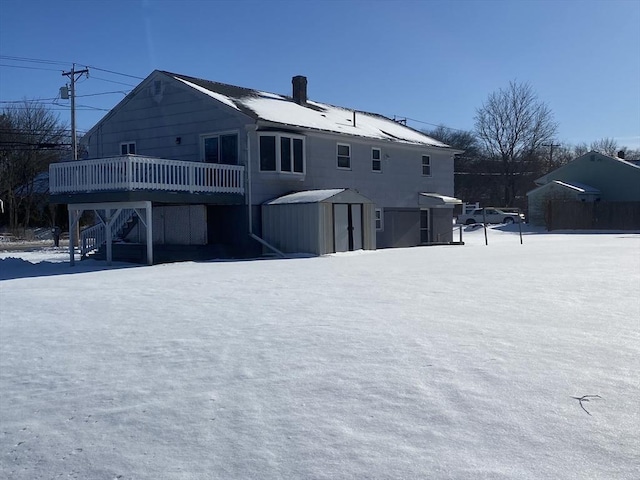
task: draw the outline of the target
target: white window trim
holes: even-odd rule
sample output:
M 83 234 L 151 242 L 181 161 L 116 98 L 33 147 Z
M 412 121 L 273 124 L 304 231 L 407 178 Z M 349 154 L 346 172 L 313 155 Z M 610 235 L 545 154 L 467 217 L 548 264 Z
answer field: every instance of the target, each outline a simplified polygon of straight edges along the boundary
M 373 147 L 372 146 L 371 153 L 371 168 L 372 172 L 377 173 L 382 173 L 382 153 L 381 148 Z M 374 161 L 378 160 L 380 166 L 381 167 L 377 170 L 373 168 Z M 373 154 L 374 150 L 379 152 L 379 157 L 378 159 L 374 159 Z
M 258 168 L 261 173 L 273 173 L 293 175 L 301 176 L 306 174 L 306 137 L 302 135 L 285 132 L 258 132 Z M 281 170 L 281 138 L 284 137 L 302 140 L 302 172 L 290 171 L 285 171 Z M 260 163 L 260 137 L 275 137 L 276 170 L 262 170 Z M 294 165 L 293 151 L 292 149 L 291 163 L 292 161 L 292 170 Z M 293 149 L 293 142 L 291 142 L 291 148 Z
M 383 231 L 384 229 L 384 213 L 382 208 L 375 208 L 374 211 L 374 223 L 376 231 Z M 378 212 L 379 214 L 379 219 L 377 216 Z M 378 223 L 379 223 L 380 227 L 378 227 Z
M 127 141 L 125 142 L 121 142 L 120 145 L 119 150 L 119 154 L 122 155 L 122 147 L 125 146 L 127 147 L 127 153 L 124 155 L 129 155 L 129 154 L 133 155 L 137 154 L 137 146 L 135 141 Z M 133 145 L 135 153 L 130 153 L 131 148 L 131 145 Z
M 346 143 L 337 143 L 336 146 L 336 165 L 338 169 L 343 170 L 352 170 L 352 152 L 351 145 Z M 343 167 L 339 166 L 338 159 L 341 155 L 338 154 L 339 148 L 341 146 L 345 146 L 349 148 L 349 166 L 347 167 Z M 344 155 L 341 156 L 344 157 Z
M 431 156 L 429 155 L 423 154 L 421 157 L 421 162 L 422 176 L 429 177 L 433 176 L 432 175 L 432 171 Z M 429 167 L 429 173 L 427 174 L 424 173 L 424 169 L 425 165 Z M 425 164 L 424 162 L 425 156 L 428 160 L 428 164 Z
M 218 140 L 221 136 L 230 135 L 236 135 L 238 139 L 237 146 L 237 164 L 240 165 L 240 136 L 238 130 L 232 130 L 228 131 L 215 132 L 211 133 L 200 134 L 199 146 L 200 154 L 200 161 L 205 163 L 205 139 L 209 138 L 218 137 Z M 220 149 L 220 141 L 218 141 L 218 149 Z M 220 150 L 218 153 L 220 154 Z

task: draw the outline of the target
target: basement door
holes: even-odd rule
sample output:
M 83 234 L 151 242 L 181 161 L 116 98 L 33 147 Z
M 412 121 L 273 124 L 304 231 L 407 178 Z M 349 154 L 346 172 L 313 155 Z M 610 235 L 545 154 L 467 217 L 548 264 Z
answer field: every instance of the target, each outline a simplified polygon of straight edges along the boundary
M 362 214 L 362 204 L 333 204 L 334 230 L 334 248 L 335 252 L 352 251 L 362 249 L 363 241 Z

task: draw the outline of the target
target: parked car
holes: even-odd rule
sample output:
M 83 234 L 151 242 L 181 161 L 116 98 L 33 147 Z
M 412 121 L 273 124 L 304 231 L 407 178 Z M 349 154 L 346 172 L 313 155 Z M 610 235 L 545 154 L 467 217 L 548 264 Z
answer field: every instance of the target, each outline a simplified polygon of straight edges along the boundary
M 457 221 L 458 224 L 464 224 L 469 225 L 477 223 L 482 223 L 486 220 L 487 223 L 506 223 L 506 224 L 523 222 L 525 217 L 522 213 L 507 211 L 490 207 L 492 208 L 479 208 L 474 210 L 469 214 L 463 214 L 458 216 Z

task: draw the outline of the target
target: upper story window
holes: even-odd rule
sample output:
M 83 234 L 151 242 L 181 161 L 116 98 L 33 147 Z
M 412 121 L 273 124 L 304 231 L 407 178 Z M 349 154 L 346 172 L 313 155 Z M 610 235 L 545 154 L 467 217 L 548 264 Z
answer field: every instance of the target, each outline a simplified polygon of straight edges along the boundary
M 286 133 L 264 133 L 259 135 L 260 163 L 260 171 L 266 171 L 302 174 L 305 170 L 305 158 L 304 137 L 298 135 Z
M 382 170 L 381 157 L 381 150 L 378 148 L 372 148 L 372 171 L 377 172 L 381 172 Z
M 201 136 L 201 158 L 203 162 L 233 165 L 238 164 L 238 135 L 235 133 L 227 134 L 205 135 Z
M 135 155 L 136 153 L 136 143 L 134 142 L 124 142 L 120 144 L 120 151 L 121 155 L 126 155 L 130 154 Z
M 337 143 L 337 167 L 343 169 L 351 169 L 351 149 L 349 144 L 345 144 Z
M 375 228 L 378 232 L 383 230 L 383 210 L 379 208 L 374 209 L 375 219 Z
M 422 155 L 422 175 L 425 176 L 431 176 L 431 167 L 430 156 L 428 155 Z

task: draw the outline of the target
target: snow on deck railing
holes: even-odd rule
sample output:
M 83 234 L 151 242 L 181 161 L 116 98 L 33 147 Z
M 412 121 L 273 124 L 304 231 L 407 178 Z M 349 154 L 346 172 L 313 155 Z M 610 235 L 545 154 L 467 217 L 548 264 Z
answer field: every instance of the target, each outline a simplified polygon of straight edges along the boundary
M 50 194 L 110 191 L 153 190 L 188 192 L 193 193 L 235 193 L 244 194 L 244 166 L 181 161 L 131 155 L 98 159 L 50 164 Z

